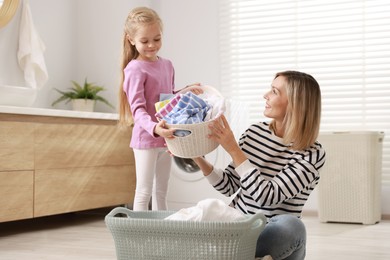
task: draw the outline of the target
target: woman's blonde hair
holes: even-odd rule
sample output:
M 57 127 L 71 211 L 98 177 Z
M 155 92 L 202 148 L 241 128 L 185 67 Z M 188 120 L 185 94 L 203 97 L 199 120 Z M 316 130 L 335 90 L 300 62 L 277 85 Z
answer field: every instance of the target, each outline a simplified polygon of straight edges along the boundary
M 284 132 L 283 140 L 287 144 L 291 144 L 293 150 L 303 150 L 309 148 L 317 140 L 319 132 L 321 116 L 321 93 L 319 83 L 310 75 L 302 72 L 294 71 L 286 71 L 282 72 L 276 73 L 275 78 L 282 76 L 285 78 L 285 85 L 288 101 L 285 118 L 283 122 Z M 271 122 L 271 127 L 275 129 L 275 121 Z
M 139 28 L 157 23 L 159 24 L 161 32 L 163 28 L 162 21 L 157 13 L 153 10 L 147 7 L 138 7 L 131 10 L 126 20 L 124 28 L 123 41 L 121 69 L 121 82 L 119 90 L 119 126 L 129 126 L 133 124 L 133 121 L 129 103 L 126 94 L 123 89 L 124 77 L 124 70 L 128 63 L 132 60 L 137 58 L 139 54 L 135 46 L 130 43 L 129 39 L 133 38 Z

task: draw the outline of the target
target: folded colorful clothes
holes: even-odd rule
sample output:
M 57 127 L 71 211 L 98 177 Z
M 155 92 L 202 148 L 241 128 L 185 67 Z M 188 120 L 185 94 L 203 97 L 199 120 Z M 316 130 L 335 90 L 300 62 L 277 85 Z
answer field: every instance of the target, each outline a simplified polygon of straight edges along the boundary
M 156 109 L 157 113 L 155 114 L 156 118 L 162 119 L 165 116 L 172 111 L 172 110 L 178 103 L 181 97 L 180 95 L 177 95 L 172 98 L 164 101 L 161 101 L 155 104 Z M 166 104 L 158 109 L 156 108 L 160 106 L 160 103 L 164 103 Z
M 178 95 L 162 108 L 155 116 L 160 119 L 165 120 L 169 124 L 191 124 L 204 122 L 205 117 L 208 111 L 211 107 L 201 98 L 191 92 L 188 92 L 184 94 Z M 175 101 L 178 104 L 174 105 Z M 179 96 L 179 98 L 176 97 Z

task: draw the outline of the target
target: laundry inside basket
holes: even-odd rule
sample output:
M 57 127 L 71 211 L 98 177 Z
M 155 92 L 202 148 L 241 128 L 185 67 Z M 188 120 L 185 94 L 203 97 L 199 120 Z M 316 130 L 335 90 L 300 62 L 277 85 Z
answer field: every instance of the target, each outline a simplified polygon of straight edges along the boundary
M 209 198 L 199 201 L 194 207 L 183 208 L 171 215 L 165 218 L 167 220 L 175 220 L 198 221 L 216 221 L 225 222 L 245 220 L 245 216 L 239 211 L 223 202 L 222 200 Z
M 178 129 L 179 130 L 175 130 L 175 132 L 173 134 L 174 136 L 179 137 L 184 137 L 190 135 L 192 132 L 190 130 Z
M 200 95 L 196 95 L 189 91 L 187 92 L 178 94 L 167 100 L 163 100 L 155 104 L 157 111 L 155 115 L 159 120 L 165 120 L 169 124 L 192 124 L 204 122 L 208 121 L 215 118 L 219 115 L 223 113 L 225 110 L 224 100 L 221 96 L 217 96 L 206 92 Z

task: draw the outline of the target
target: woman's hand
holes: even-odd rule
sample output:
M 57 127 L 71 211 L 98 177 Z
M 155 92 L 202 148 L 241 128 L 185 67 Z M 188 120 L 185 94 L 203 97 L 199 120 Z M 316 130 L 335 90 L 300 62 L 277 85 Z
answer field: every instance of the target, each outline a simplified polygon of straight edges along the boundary
M 228 152 L 238 147 L 238 146 L 233 133 L 224 115 L 221 115 L 220 117 L 213 121 L 213 123 L 209 124 L 209 128 L 211 131 L 210 135 L 209 133 L 209 138 L 210 138 L 217 142 Z
M 164 138 L 173 139 L 174 137 L 173 133 L 175 132 L 175 129 L 168 129 L 165 124 L 167 122 L 164 120 L 160 120 L 162 121 L 158 122 L 154 130 L 154 132 L 155 134 Z
M 218 143 L 229 153 L 233 160 L 233 161 L 237 167 L 239 165 L 247 159 L 244 153 L 243 153 L 235 139 L 234 135 L 224 115 L 221 115 L 218 119 L 214 120 L 212 124 L 209 124 L 209 128 L 211 132 L 208 137 L 210 138 Z

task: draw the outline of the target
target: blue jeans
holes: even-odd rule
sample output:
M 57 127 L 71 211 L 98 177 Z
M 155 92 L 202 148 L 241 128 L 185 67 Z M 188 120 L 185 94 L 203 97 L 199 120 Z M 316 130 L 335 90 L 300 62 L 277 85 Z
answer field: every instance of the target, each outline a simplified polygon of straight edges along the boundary
M 295 216 L 286 214 L 284 215 L 279 215 L 271 218 L 258 238 L 256 249 L 256 257 L 262 257 L 266 255 L 271 255 L 274 260 L 284 259 L 293 260 L 302 260 L 305 258 L 306 250 L 306 230 L 302 221 Z

